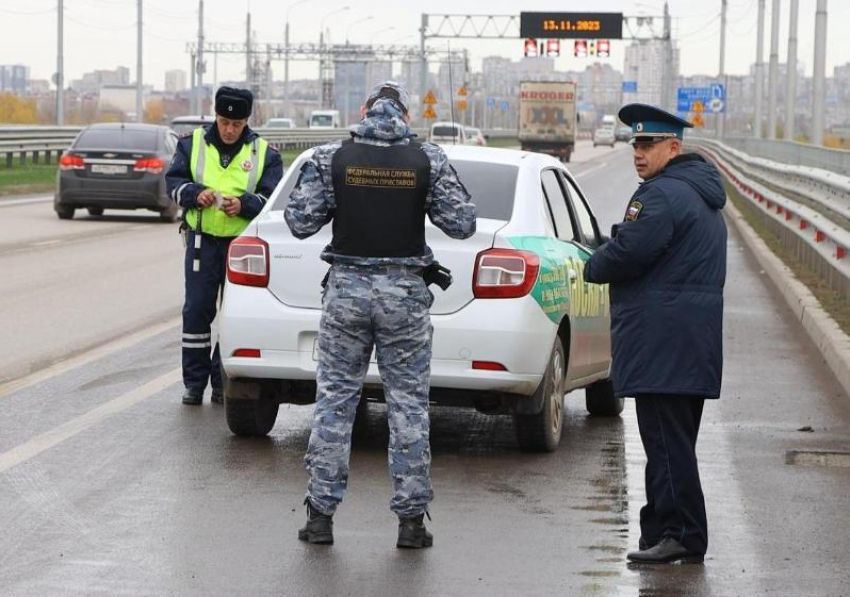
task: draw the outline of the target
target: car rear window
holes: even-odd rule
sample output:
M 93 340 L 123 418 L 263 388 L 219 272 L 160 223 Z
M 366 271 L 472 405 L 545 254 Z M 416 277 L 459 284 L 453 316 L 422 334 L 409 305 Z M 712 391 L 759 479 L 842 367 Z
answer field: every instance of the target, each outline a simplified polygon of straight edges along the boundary
M 153 151 L 157 150 L 158 134 L 154 131 L 147 131 L 135 129 L 117 129 L 92 129 L 82 132 L 74 146 L 76 150 L 99 149 L 120 149 L 144 151 Z
M 451 161 L 452 165 L 455 169 L 461 181 L 470 194 L 476 206 L 477 217 L 507 221 L 511 218 L 518 173 L 518 166 L 469 161 Z M 299 176 L 290 176 L 278 195 L 272 208 L 275 211 L 283 211 L 289 202 L 289 197 Z M 302 163 L 297 163 L 292 166 L 300 169 Z
M 441 137 L 457 137 L 461 134 L 458 128 L 449 126 L 437 126 L 432 129 L 432 136 Z

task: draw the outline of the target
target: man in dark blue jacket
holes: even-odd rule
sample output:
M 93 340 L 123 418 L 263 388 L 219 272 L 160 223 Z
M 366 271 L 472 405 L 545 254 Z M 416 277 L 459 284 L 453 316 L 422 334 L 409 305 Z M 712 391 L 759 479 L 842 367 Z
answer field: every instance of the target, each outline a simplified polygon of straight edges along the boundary
M 622 222 L 614 226 L 611 238 L 588 261 L 584 274 L 587 282 L 610 284 L 612 331 L 612 379 L 617 397 L 635 396 L 639 430 L 647 458 L 645 482 L 647 502 L 640 512 L 641 534 L 639 549 L 626 557 L 635 563 L 702 562 L 708 545 L 707 523 L 695 449 L 705 399 L 718 399 L 721 388 L 723 291 L 726 272 L 726 227 L 721 211 L 727 198 L 718 171 L 697 154 L 681 154 L 683 130 L 691 124 L 652 106 L 633 104 L 623 106 L 618 117 L 631 128 L 635 168 L 643 182 L 631 198 Z
M 253 103 L 251 90 L 222 87 L 215 94 L 215 124 L 200 128 L 180 139 L 166 179 L 167 189 L 173 200 L 183 208 L 185 225 L 188 229 L 184 263 L 185 277 L 185 300 L 183 310 L 182 360 L 184 387 L 183 404 L 200 405 L 208 381 L 212 386 L 211 402 L 223 403 L 223 382 L 221 378 L 219 345 L 212 342 L 211 325 L 216 315 L 216 304 L 225 279 L 225 263 L 230 242 L 243 231 L 260 212 L 282 177 L 283 167 L 280 154 L 247 125 Z

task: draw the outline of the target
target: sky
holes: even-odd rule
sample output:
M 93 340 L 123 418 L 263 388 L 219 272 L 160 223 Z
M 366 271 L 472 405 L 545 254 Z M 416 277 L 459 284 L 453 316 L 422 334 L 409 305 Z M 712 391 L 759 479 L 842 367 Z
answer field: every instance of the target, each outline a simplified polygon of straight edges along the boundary
M 518 4 L 525 11 L 587 11 L 589 3 L 597 11 L 652 16 L 663 15 L 663 1 L 585 0 L 427 0 L 417 3 L 401 0 L 321 0 L 203 0 L 206 41 L 244 43 L 247 15 L 250 9 L 255 40 L 260 43 L 283 43 L 285 21 L 289 18 L 291 43 L 317 42 L 322 21 L 332 42 L 403 44 L 418 45 L 421 14 L 517 14 Z M 137 0 L 65 0 L 64 61 L 66 82 L 79 78 L 87 71 L 130 67 L 132 83 L 136 78 L 136 39 Z M 0 0 L 0 63 L 29 65 L 33 79 L 49 79 L 56 70 L 57 42 L 57 0 Z M 190 58 L 185 45 L 197 39 L 199 0 L 143 0 L 143 82 L 163 89 L 165 71 L 173 69 L 189 70 Z M 717 74 L 719 66 L 721 0 L 669 0 L 674 37 L 681 53 L 680 74 Z M 757 0 L 728 0 L 726 73 L 745 74 L 756 58 Z M 829 5 L 826 76 L 831 76 L 833 67 L 850 62 L 850 46 L 839 26 L 850 21 L 850 2 L 832 0 Z M 523 55 L 521 39 L 488 40 L 449 40 L 453 49 L 468 48 L 473 70 L 479 70 L 482 57 L 498 54 L 518 61 Z M 799 0 L 798 59 L 804 64 L 807 76 L 812 73 L 816 0 Z M 244 80 L 244 56 L 221 54 L 217 61 L 217 80 Z M 790 0 L 781 0 L 779 62 L 786 62 Z M 317 77 L 317 63 L 290 63 L 290 78 Z M 558 58 L 557 67 L 563 70 L 581 70 L 596 59 L 570 57 Z M 624 41 L 613 41 L 611 57 L 601 61 L 623 70 Z M 768 61 L 771 0 L 767 0 L 764 57 Z M 215 65 L 210 55 L 205 82 L 212 82 Z M 283 80 L 283 63 L 273 63 L 274 78 Z M 430 40 L 428 45 L 445 45 L 447 40 Z

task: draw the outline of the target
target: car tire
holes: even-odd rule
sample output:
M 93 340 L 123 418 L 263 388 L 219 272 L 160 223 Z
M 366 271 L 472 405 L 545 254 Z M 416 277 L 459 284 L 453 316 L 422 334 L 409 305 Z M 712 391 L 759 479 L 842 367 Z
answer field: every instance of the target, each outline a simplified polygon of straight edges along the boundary
M 59 219 L 66 220 L 73 219 L 75 211 L 74 207 L 56 206 L 55 210 Z
M 179 207 L 176 205 L 172 205 L 160 212 L 159 216 L 162 221 L 170 223 L 175 222 L 177 218 L 179 211 Z
M 553 452 L 559 444 L 563 428 L 563 412 L 567 361 L 560 338 L 556 338 L 544 376 L 535 393 L 534 400 L 542 401 L 543 407 L 539 413 L 530 415 L 515 413 L 514 420 L 518 442 L 522 451 L 541 452 Z
M 259 380 L 239 379 L 234 380 L 224 377 L 224 392 L 225 414 L 227 424 L 231 432 L 238 436 L 254 437 L 267 435 L 274 426 L 278 414 L 279 402 L 267 393 L 265 384 Z
M 88 213 L 92 216 L 102 216 L 104 212 L 104 208 L 102 207 L 91 207 L 87 208 Z
M 615 397 L 611 380 L 608 379 L 597 382 L 586 388 L 586 409 L 590 415 L 608 417 L 617 416 L 623 411 L 624 405 L 624 399 Z

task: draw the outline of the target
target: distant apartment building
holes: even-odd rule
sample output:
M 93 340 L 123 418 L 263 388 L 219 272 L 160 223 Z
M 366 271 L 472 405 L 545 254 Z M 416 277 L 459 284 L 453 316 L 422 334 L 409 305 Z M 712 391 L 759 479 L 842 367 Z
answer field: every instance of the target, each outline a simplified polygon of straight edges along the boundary
M 676 84 L 679 74 L 679 49 L 674 46 L 669 48 L 669 56 L 666 56 L 666 45 L 664 40 L 638 40 L 626 47 L 623 80 L 635 84 L 635 91 L 624 90 L 622 99 L 623 103 L 639 102 L 657 106 L 667 105 L 668 109 L 675 110 L 676 98 Z M 664 63 L 668 64 L 667 77 L 667 90 L 663 89 L 664 83 Z
M 372 87 L 380 82 L 392 79 L 392 63 L 388 61 L 374 60 L 372 61 L 339 61 L 335 64 L 333 93 L 335 109 L 339 110 L 343 127 L 360 121 L 360 109 Z
M 120 66 L 113 70 L 96 70 L 91 72 L 85 73 L 82 78 L 71 82 L 71 87 L 82 93 L 99 91 L 103 86 L 110 85 L 130 85 L 130 70 L 126 67 Z
M 185 70 L 175 69 L 173 70 L 169 70 L 165 72 L 165 84 L 164 88 L 167 93 L 176 93 L 184 91 L 187 89 L 187 74 Z
M 27 94 L 28 90 L 30 77 L 30 67 L 17 64 L 15 65 L 0 65 L 0 92 L 8 92 L 19 95 Z

